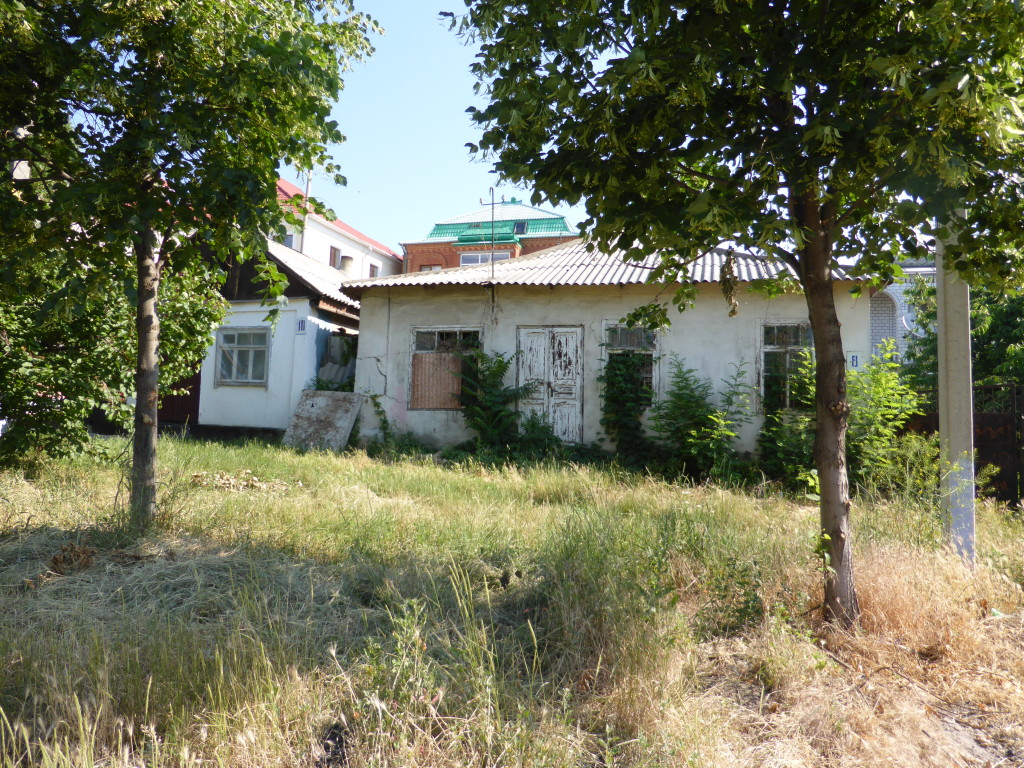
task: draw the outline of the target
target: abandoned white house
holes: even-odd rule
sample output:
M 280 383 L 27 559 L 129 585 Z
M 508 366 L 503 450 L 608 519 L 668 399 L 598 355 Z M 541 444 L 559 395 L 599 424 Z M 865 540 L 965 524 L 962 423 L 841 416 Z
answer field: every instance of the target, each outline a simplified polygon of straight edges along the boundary
M 477 347 L 490 354 L 516 355 L 514 383 L 537 382 L 536 395 L 519 407 L 545 415 L 560 438 L 574 443 L 601 440 L 601 388 L 598 380 L 608 356 L 624 350 L 644 351 L 655 397 L 666 389 L 672 359 L 678 358 L 718 385 L 741 364 L 749 384 L 759 393 L 754 408 L 760 415 L 764 397 L 784 397 L 791 362 L 810 342 L 805 299 L 800 293 L 769 297 L 753 288 L 750 281 L 775 277 L 784 266 L 734 253 L 740 311 L 731 318 L 718 283 L 726 252 L 711 253 L 692 266 L 689 279 L 697 290 L 693 306 L 672 316 L 671 326 L 653 333 L 625 329 L 620 320 L 633 309 L 657 299 L 668 301 L 676 286 L 646 283 L 655 256 L 643 264 L 624 263 L 621 253 L 588 252 L 580 240 L 516 259 L 490 264 L 346 283 L 344 290 L 361 301 L 361 333 L 354 391 L 376 397 L 393 428 L 407 430 L 422 440 L 440 446 L 456 444 L 470 437 L 459 409 L 459 351 Z M 851 293 L 858 283 L 841 271 L 836 272 L 835 295 L 849 368 L 867 365 L 872 349 L 870 298 Z M 752 450 L 761 419 L 755 417 L 738 438 L 739 448 Z M 362 413 L 362 436 L 371 438 L 380 428 L 369 403 Z

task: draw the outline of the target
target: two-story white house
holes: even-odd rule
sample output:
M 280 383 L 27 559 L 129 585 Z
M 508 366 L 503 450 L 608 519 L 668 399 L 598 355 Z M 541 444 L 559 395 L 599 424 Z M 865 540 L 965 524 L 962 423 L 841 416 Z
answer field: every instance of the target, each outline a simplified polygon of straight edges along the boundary
M 359 302 L 340 291 L 341 282 L 402 273 L 402 257 L 389 247 L 340 220 L 330 220 L 311 212 L 300 226 L 291 227 L 281 243 L 267 239 L 267 256 L 288 279 L 286 302 L 273 326 L 267 319 L 268 308 L 262 304 L 262 286 L 256 282 L 256 269 L 251 261 L 230 269 L 222 292 L 231 308 L 214 337 L 199 374 L 183 384 L 190 392 L 187 397 L 165 397 L 161 412 L 161 422 L 285 430 L 303 391 L 316 377 L 341 382 L 354 373 L 354 359 L 349 359 L 347 341 L 359 333 Z M 284 206 L 302 190 L 285 180 L 278 180 L 278 198 Z

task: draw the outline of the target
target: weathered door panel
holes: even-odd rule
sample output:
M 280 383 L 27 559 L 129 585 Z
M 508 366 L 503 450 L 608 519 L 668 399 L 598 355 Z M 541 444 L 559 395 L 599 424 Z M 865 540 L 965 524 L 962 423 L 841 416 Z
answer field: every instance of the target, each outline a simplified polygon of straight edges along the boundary
M 558 437 L 566 442 L 581 442 L 583 434 L 582 413 L 582 388 L 583 374 L 582 351 L 582 329 L 577 327 L 520 327 L 518 331 L 519 345 L 519 384 L 534 381 L 539 385 L 531 397 L 520 402 L 520 409 L 526 413 L 539 413 L 547 419 Z
M 520 327 L 518 331 L 518 385 L 532 383 L 536 385 L 532 394 L 519 402 L 519 409 L 525 414 L 535 413 L 545 417 L 547 412 L 549 388 L 547 384 L 548 329 Z

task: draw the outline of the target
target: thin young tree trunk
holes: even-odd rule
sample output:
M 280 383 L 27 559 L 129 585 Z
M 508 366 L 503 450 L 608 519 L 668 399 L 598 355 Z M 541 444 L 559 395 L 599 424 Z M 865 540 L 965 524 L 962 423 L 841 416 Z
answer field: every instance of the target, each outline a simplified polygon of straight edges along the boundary
M 820 484 L 820 524 L 828 559 L 824 582 L 824 619 L 849 628 L 859 620 L 860 610 L 854 582 L 852 543 L 851 539 L 849 486 L 846 463 L 846 435 L 849 410 L 844 349 L 835 304 L 832 278 L 827 249 L 811 246 L 802 280 L 812 328 L 816 360 L 815 406 L 817 420 L 813 454 Z
M 152 525 L 156 510 L 157 407 L 158 403 L 159 370 L 158 363 L 159 323 L 157 304 L 159 281 L 159 238 L 153 228 L 147 228 L 142 232 L 141 241 L 135 248 L 137 275 L 137 295 L 136 318 L 137 341 L 136 396 L 131 482 L 130 523 L 133 529 L 140 532 L 147 530 Z

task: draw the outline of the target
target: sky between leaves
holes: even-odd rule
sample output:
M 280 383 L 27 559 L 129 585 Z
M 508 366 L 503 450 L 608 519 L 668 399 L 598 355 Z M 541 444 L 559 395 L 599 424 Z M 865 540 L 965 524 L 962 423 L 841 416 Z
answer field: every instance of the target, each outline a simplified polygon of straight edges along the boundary
M 465 144 L 478 141 L 480 130 L 473 126 L 465 109 L 484 100 L 472 92 L 475 80 L 468 70 L 476 51 L 448 29 L 449 19 L 439 17 L 439 11 L 464 12 L 463 0 L 357 0 L 357 9 L 369 14 L 385 28 L 385 34 L 372 40 L 376 52 L 344 75 L 345 89 L 333 113 L 348 141 L 331 149 L 349 184 L 338 188 L 323 175 L 313 175 L 311 194 L 330 206 L 341 220 L 401 253 L 399 243 L 422 240 L 435 222 L 472 211 L 498 182 L 489 162 L 471 159 Z M 496 199 L 515 197 L 528 200 L 531 191 L 502 185 L 495 188 Z M 581 206 L 558 208 L 573 227 L 586 216 Z M 303 188 L 305 182 L 287 168 L 283 176 Z

